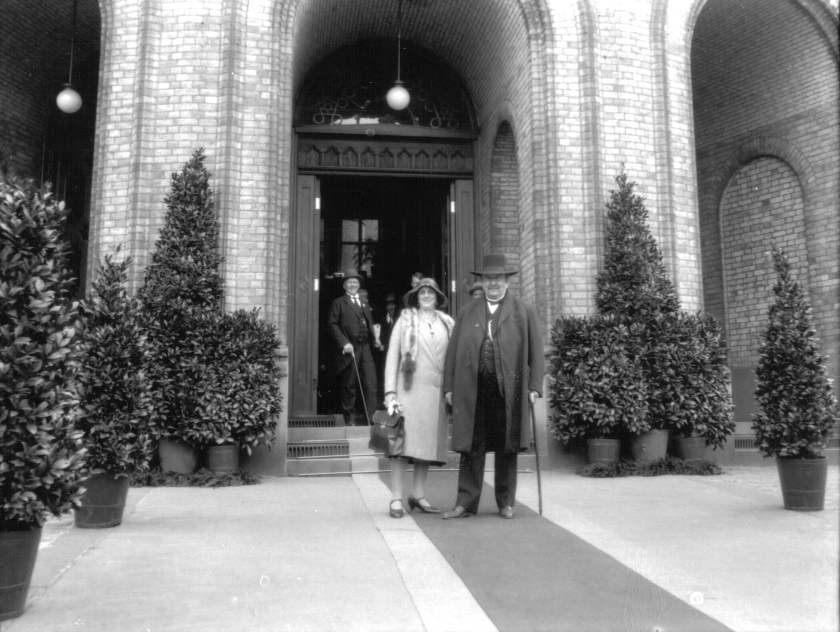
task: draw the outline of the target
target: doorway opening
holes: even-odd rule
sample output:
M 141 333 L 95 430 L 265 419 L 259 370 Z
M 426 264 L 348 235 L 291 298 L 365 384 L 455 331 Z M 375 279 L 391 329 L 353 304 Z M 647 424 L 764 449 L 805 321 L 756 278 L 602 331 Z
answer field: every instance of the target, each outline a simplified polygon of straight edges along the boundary
M 451 180 L 403 177 L 325 175 L 320 178 L 320 233 L 318 323 L 318 370 L 317 413 L 321 415 L 341 414 L 338 392 L 338 377 L 333 367 L 338 349 L 327 329 L 326 316 L 331 302 L 343 294 L 344 271 L 355 268 L 364 278 L 362 289 L 367 291 L 375 322 L 385 318 L 387 295 L 394 294 L 399 310 L 404 295 L 410 288 L 410 278 L 416 272 L 434 278 L 445 293 L 449 283 L 447 206 L 450 194 Z M 378 375 L 382 376 L 385 360 L 384 352 L 374 352 Z M 377 408 L 378 402 L 366 402 L 370 413 Z M 361 403 L 357 397 L 357 412 L 362 415 Z

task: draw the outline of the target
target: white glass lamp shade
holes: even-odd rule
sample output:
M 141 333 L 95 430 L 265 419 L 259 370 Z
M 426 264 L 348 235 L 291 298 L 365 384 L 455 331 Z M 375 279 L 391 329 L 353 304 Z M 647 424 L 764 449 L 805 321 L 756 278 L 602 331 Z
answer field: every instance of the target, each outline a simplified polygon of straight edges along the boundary
M 409 93 L 400 82 L 396 82 L 394 86 L 389 90 L 386 96 L 386 101 L 391 108 L 395 110 L 402 110 L 406 108 L 410 101 L 410 97 Z
M 60 110 L 68 114 L 77 112 L 82 107 L 82 99 L 78 92 L 75 91 L 70 84 L 65 84 L 63 90 L 56 96 L 56 104 Z

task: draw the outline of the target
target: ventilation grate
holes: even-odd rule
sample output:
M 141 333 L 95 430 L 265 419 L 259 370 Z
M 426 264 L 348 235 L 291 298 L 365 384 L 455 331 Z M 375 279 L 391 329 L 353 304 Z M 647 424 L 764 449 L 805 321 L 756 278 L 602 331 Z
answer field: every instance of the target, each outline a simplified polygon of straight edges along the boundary
M 297 429 L 300 428 L 333 428 L 337 426 L 336 419 L 334 415 L 312 415 L 310 416 L 306 416 L 290 418 L 288 422 L 288 427 Z
M 754 437 L 735 437 L 735 450 L 757 450 L 758 448 Z M 836 449 L 840 448 L 840 437 L 830 437 L 827 444 L 827 449 Z
M 300 459 L 313 458 L 342 457 L 349 457 L 349 441 L 311 441 L 296 443 L 289 443 L 287 447 L 287 454 L 288 458 Z

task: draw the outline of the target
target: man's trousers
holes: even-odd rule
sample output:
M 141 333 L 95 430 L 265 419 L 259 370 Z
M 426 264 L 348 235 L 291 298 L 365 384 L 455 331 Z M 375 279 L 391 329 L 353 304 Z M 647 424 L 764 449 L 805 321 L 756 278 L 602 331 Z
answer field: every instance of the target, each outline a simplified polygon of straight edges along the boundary
M 517 452 L 505 452 L 507 428 L 505 400 L 499 389 L 496 375 L 488 372 L 481 372 L 478 376 L 478 386 L 476 411 L 472 442 L 470 452 L 461 454 L 459 469 L 458 492 L 456 505 L 463 507 L 470 513 L 477 513 L 483 483 L 486 453 L 490 451 L 495 452 L 495 471 L 494 482 L 497 507 L 514 506 L 517 481 Z
M 355 359 L 363 387 L 363 394 L 368 412 L 372 416 L 377 407 L 377 375 L 370 344 L 366 343 L 354 347 Z M 345 420 L 349 419 L 355 407 L 359 381 L 352 359 L 350 363 L 340 372 L 339 377 L 342 410 Z

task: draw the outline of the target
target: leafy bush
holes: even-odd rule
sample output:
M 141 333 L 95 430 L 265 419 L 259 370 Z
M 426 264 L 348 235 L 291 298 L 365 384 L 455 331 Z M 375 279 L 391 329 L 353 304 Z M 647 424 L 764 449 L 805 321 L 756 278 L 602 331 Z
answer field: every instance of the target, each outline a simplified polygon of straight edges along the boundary
M 645 329 L 640 331 L 643 342 L 643 366 L 644 380 L 648 387 L 648 427 L 655 429 L 671 429 L 686 438 L 695 434 L 706 438 L 706 444 L 718 448 L 735 429 L 730 392 L 730 378 L 725 348 L 721 340 L 719 328 L 714 318 L 707 314 L 659 313 L 648 314 Z
M 0 489 L 2 493 L 3 511 L 0 530 L 14 530 L 40 526 L 50 514 L 61 515 L 77 504 L 83 491 L 81 484 L 85 450 L 81 432 L 75 425 L 78 404 L 75 384 L 79 355 L 74 327 L 78 306 L 68 300 L 67 293 L 71 280 L 65 266 L 67 246 L 59 237 L 67 214 L 63 203 L 55 200 L 48 190 L 38 191 L 31 183 L 25 186 L 0 182 L 0 449 Z
M 271 446 L 274 440 L 275 421 L 281 410 L 282 397 L 279 387 L 280 371 L 276 361 L 276 354 L 280 346 L 274 326 L 260 319 L 258 310 L 249 311 L 240 310 L 232 314 L 205 313 L 196 317 L 186 342 L 193 350 L 184 360 L 183 372 L 190 390 L 184 389 L 184 398 L 189 406 L 186 439 L 197 444 L 243 444 L 250 453 L 252 447 L 261 444 Z
M 139 323 L 140 304 L 137 299 L 129 298 L 125 288 L 130 260 L 114 261 L 121 248 L 117 247 L 114 254 L 105 255 L 100 262 L 99 274 L 93 284 L 92 293 L 81 308 L 85 327 L 82 340 L 83 355 L 82 367 L 79 373 L 81 416 L 77 426 L 84 431 L 87 448 L 87 465 L 94 473 L 107 472 L 120 476 L 148 470 L 152 453 L 149 424 L 151 413 L 151 385 L 144 372 L 148 354 L 144 347 L 145 339 Z
M 790 263 L 784 251 L 774 247 L 772 253 L 774 267 L 777 277 L 773 290 L 775 298 L 769 309 L 767 326 L 764 332 L 760 350 L 755 393 L 759 410 L 753 417 L 753 425 L 759 449 L 765 456 L 771 456 L 813 459 L 820 457 L 833 427 L 838 420 L 838 408 L 820 353 L 810 305 L 799 283 L 792 279 Z
M 193 385 L 188 382 L 189 375 L 183 372 L 183 361 L 192 351 L 188 338 L 196 315 L 207 312 L 219 313 L 223 294 L 223 283 L 219 270 L 222 259 L 217 250 L 218 230 L 213 204 L 213 193 L 209 183 L 211 175 L 204 166 L 205 156 L 199 148 L 179 173 L 173 173 L 171 179 L 171 193 L 165 200 L 167 208 L 165 220 L 150 263 L 145 272 L 144 284 L 138 293 L 143 306 L 143 328 L 147 335 L 150 355 L 149 376 L 153 384 L 153 427 L 155 435 L 187 440 L 196 433 L 189 428 L 190 402 L 184 399 L 184 391 L 192 391 Z
M 565 317 L 556 320 L 550 334 L 555 350 L 549 361 L 549 401 L 557 413 L 552 419 L 550 430 L 553 436 L 566 444 L 583 442 L 591 438 L 619 438 L 622 428 L 638 429 L 646 424 L 647 410 L 647 389 L 642 373 L 641 359 L 637 342 L 639 334 L 637 325 L 626 326 L 612 316 L 596 316 L 591 318 Z

